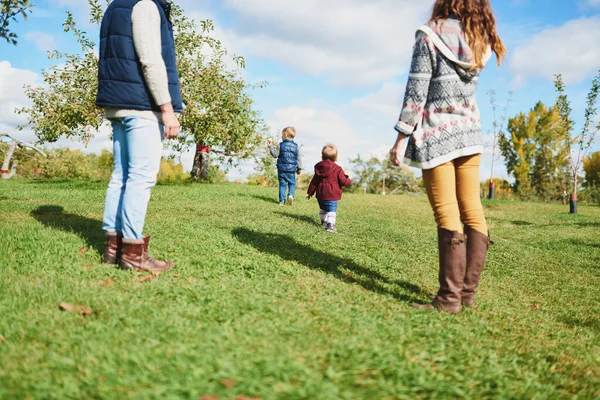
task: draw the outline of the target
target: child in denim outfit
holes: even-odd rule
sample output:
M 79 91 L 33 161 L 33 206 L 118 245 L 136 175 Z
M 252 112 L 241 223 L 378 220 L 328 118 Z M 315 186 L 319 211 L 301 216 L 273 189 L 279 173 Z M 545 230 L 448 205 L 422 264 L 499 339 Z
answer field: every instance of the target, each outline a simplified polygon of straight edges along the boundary
M 306 198 L 309 199 L 316 193 L 316 197 L 319 203 L 320 209 L 319 214 L 322 226 L 326 228 L 328 232 L 337 233 L 336 221 L 338 202 L 342 197 L 342 187 L 351 186 L 351 181 L 345 171 L 335 163 L 338 158 L 338 151 L 336 145 L 328 144 L 322 148 L 322 161 L 315 165 L 315 174 L 310 183 Z
M 274 158 L 277 158 L 277 163 L 279 186 L 279 202 L 281 206 L 286 204 L 286 193 L 287 195 L 287 204 L 291 206 L 294 198 L 296 187 L 296 176 L 302 170 L 302 166 L 299 147 L 294 141 L 296 134 L 295 128 L 291 127 L 286 127 L 282 132 L 282 141 L 277 147 L 273 145 L 272 139 L 268 139 L 268 145 L 270 153 Z

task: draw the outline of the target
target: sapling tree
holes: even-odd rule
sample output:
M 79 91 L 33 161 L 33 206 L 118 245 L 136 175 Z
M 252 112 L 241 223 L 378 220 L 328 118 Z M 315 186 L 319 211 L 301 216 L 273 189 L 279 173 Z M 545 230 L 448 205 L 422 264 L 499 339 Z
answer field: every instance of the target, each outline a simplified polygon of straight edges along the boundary
M 556 74 L 554 82 L 557 94 L 556 104 L 560 117 L 560 132 L 565 143 L 568 149 L 569 163 L 570 169 L 572 176 L 572 192 L 570 198 L 570 214 L 577 214 L 577 200 L 579 177 L 584 160 L 593 144 L 596 136 L 600 128 L 600 123 L 596 123 L 597 109 L 597 100 L 600 90 L 600 73 L 599 73 L 592 81 L 592 86 L 588 92 L 584 118 L 584 123 L 579 134 L 575 134 L 574 130 L 575 124 L 571 117 L 572 111 L 566 92 L 566 88 L 561 74 Z
M 512 99 L 513 92 L 509 90 L 507 101 L 503 110 L 503 114 L 499 122 L 497 115 L 498 105 L 496 99 L 496 94 L 495 90 L 490 90 L 488 93 L 491 106 L 492 106 L 493 117 L 492 126 L 492 157 L 490 175 L 490 184 L 489 188 L 488 199 L 493 199 L 495 194 L 494 169 L 495 163 L 497 156 L 497 152 L 499 145 L 499 140 L 506 125 L 507 121 L 507 115 Z

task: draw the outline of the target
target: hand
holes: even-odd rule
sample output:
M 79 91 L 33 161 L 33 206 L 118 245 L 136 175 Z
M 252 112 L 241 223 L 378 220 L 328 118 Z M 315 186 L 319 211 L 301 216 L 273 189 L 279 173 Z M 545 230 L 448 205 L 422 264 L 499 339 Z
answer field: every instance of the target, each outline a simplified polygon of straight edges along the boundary
M 404 147 L 404 142 L 406 137 L 407 136 L 399 132 L 396 142 L 390 151 L 390 159 L 393 165 L 398 166 L 402 165 L 401 164 L 401 157 L 402 159 L 401 153 Z
M 162 119 L 164 127 L 164 137 L 167 139 L 172 139 L 176 138 L 179 133 L 180 129 L 180 124 L 178 119 L 174 112 L 173 108 L 171 103 L 167 103 L 160 106 L 162 114 Z
M 306 197 L 306 200 L 310 200 L 312 196 L 310 195 L 306 195 L 305 199 Z
M 267 141 L 267 143 L 269 146 L 272 145 L 273 141 L 271 138 L 268 138 Z
M 348 172 L 344 170 L 344 175 L 347 177 L 349 177 L 349 172 Z

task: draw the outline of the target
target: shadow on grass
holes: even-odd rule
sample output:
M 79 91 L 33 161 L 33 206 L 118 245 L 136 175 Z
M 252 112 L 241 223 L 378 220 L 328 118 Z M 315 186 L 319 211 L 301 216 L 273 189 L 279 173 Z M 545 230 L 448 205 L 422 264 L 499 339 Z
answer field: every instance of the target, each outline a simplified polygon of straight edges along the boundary
M 254 194 L 248 194 L 245 196 L 260 200 L 270 203 L 276 204 L 280 204 L 279 203 L 277 199 L 269 196 Z
M 330 274 L 343 281 L 360 285 L 364 288 L 373 292 L 388 295 L 405 302 L 417 302 L 421 300 L 415 294 L 423 293 L 421 288 L 408 282 L 391 280 L 376 272 L 363 267 L 351 260 L 333 255 L 296 242 L 292 237 L 286 235 L 262 233 L 243 228 L 233 229 L 232 234 L 242 243 L 250 245 L 261 252 L 273 254 L 290 261 L 295 261 L 311 269 L 317 269 Z M 399 290 L 385 287 L 384 285 L 395 285 Z
M 516 220 L 514 221 L 510 221 L 511 224 L 518 226 L 534 226 L 535 224 L 531 222 L 526 221 L 522 221 Z
M 318 222 L 317 218 L 312 218 L 305 215 L 301 215 L 293 214 L 282 212 L 276 212 L 276 214 L 293 219 L 297 221 L 306 223 L 312 225 L 321 226 Z
M 75 233 L 86 241 L 87 245 L 95 250 L 98 254 L 102 254 L 105 243 L 105 234 L 102 230 L 102 222 L 98 220 L 85 217 L 75 214 L 65 213 L 63 206 L 51 205 L 46 205 L 38 207 L 30 213 L 35 219 L 51 229 L 58 229 L 66 232 Z
M 583 246 L 595 248 L 599 248 L 600 250 L 600 243 L 592 243 L 586 242 L 582 240 L 575 239 L 571 239 L 567 241 L 572 245 L 579 246 Z
M 600 319 L 594 316 L 590 316 L 584 319 L 580 318 L 568 317 L 562 319 L 562 322 L 571 327 L 590 328 L 600 332 Z
M 600 227 L 600 222 L 580 222 L 575 224 L 576 225 L 579 227 Z

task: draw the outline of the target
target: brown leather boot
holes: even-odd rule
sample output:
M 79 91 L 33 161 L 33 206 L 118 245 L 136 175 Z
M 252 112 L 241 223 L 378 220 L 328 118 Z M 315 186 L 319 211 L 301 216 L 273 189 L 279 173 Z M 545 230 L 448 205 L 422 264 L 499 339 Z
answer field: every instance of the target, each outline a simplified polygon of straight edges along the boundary
M 155 259 L 148 259 L 146 252 L 144 251 L 145 245 L 143 239 L 122 239 L 122 253 L 120 263 L 120 268 L 126 270 L 131 270 L 133 269 L 148 272 L 162 272 L 172 268 L 173 264 L 171 261 L 164 264 L 159 264 Z
M 144 252 L 146 257 L 150 262 L 154 263 L 160 268 L 164 268 L 169 269 L 173 267 L 173 261 L 165 261 L 157 260 L 150 256 L 149 251 L 149 242 L 152 236 L 148 234 L 143 238 L 144 242 Z
M 489 236 L 475 230 L 465 225 L 465 233 L 467 237 L 467 260 L 466 271 L 463 290 L 461 295 L 462 299 L 462 304 L 467 307 L 476 307 L 475 295 L 479 282 L 481 273 L 484 266 L 489 246 L 491 242 Z
M 465 235 L 461 233 L 438 228 L 439 270 L 439 279 L 440 289 L 431 304 L 412 304 L 414 308 L 429 310 L 436 310 L 453 314 L 460 313 L 462 309 L 461 304 L 461 294 L 464 284 L 466 264 L 466 254 Z
M 108 264 L 118 264 L 120 259 L 121 254 L 121 249 L 122 233 L 118 232 L 106 232 L 106 244 L 104 253 L 103 258 L 103 263 Z

